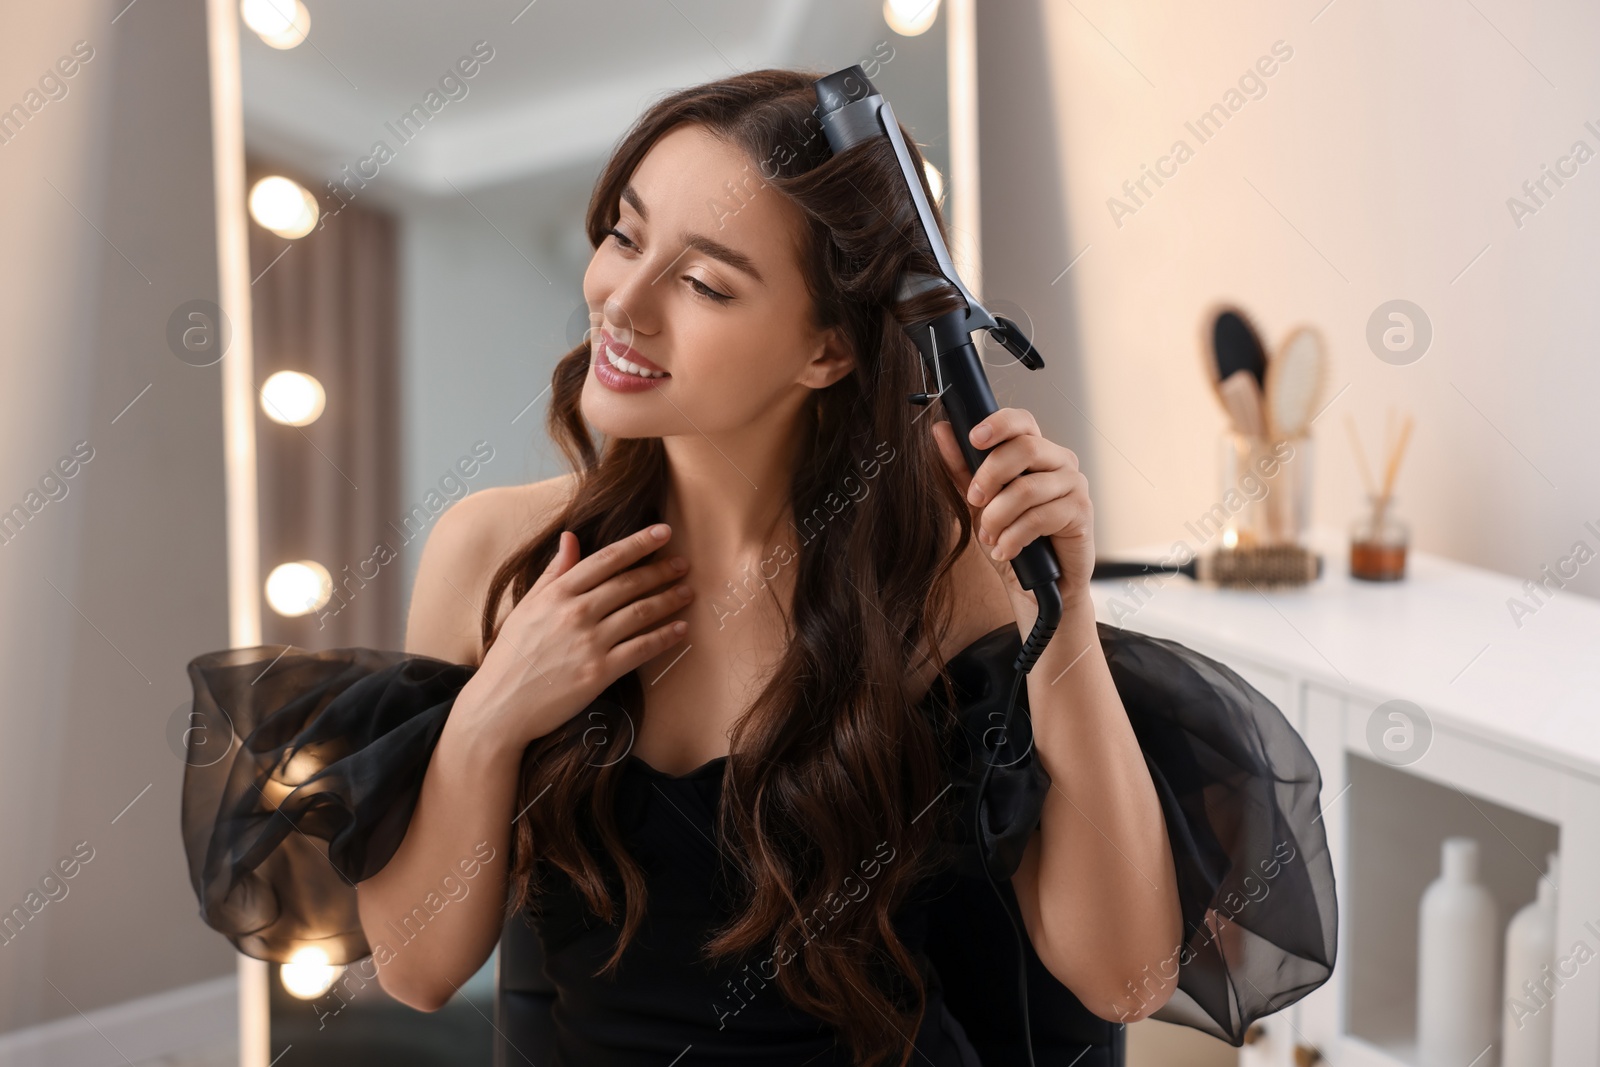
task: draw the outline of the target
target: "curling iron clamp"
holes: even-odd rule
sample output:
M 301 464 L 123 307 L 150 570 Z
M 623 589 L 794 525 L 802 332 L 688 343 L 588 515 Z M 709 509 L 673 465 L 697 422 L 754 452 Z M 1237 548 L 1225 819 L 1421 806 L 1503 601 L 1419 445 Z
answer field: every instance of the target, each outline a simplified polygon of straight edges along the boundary
M 901 300 L 945 286 L 957 290 L 965 304 L 933 319 L 904 327 L 921 355 L 925 383 L 931 367 L 936 391 L 910 394 L 909 401 L 922 406 L 940 399 L 970 469 L 975 473 L 989 451 L 971 445 L 971 429 L 998 408 L 971 335 L 982 329 L 1031 371 L 1044 367 L 1042 357 L 1014 321 L 990 313 L 968 290 L 956 271 L 891 107 L 857 64 L 815 81 L 821 123 L 833 155 L 874 137 L 886 137 L 892 145 L 925 238 L 938 266 L 939 275 L 907 274 L 901 281 L 899 295 Z M 1062 573 L 1047 538 L 1042 536 L 1023 548 L 1010 562 L 1022 588 L 1034 592 L 1039 616 L 1016 661 L 1018 671 L 1028 673 L 1060 623 L 1062 604 L 1057 583 Z

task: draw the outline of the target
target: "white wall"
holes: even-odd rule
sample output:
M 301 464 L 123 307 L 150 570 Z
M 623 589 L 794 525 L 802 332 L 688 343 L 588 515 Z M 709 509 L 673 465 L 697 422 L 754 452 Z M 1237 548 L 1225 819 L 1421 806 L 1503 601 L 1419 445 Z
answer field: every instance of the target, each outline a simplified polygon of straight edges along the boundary
M 85 41 L 94 55 L 68 80 L 66 96 L 43 105 L 0 151 L 0 315 L 5 342 L 0 368 L 0 509 L 22 503 L 74 443 L 87 440 L 94 453 L 0 552 L 0 913 L 9 912 L 81 841 L 94 855 L 0 950 L 0 1033 L 232 973 L 233 950 L 198 921 L 181 848 L 177 803 L 184 763 L 169 745 L 170 716 L 189 696 L 185 665 L 195 654 L 227 646 L 218 368 L 189 367 L 167 349 L 167 318 L 184 301 L 217 296 L 204 9 L 199 0 L 142 0 L 137 4 L 67 1 L 8 9 L 0 39 L 0 108 L 19 100 L 77 41 Z
M 1530 579 L 1583 542 L 1600 553 L 1600 489 L 1594 398 L 1600 393 L 1592 257 L 1600 214 L 1600 161 L 1590 161 L 1519 228 L 1506 202 L 1581 139 L 1600 154 L 1600 70 L 1593 62 L 1600 8 L 1570 0 L 1521 6 L 1504 0 L 1388 4 L 1365 0 L 1136 5 L 1094 0 L 1063 4 L 1013 0 L 980 5 L 986 296 L 1012 298 L 1035 316 L 1049 383 L 1004 373 L 1011 402 L 1033 406 L 1046 430 L 1085 458 L 1103 552 L 1172 541 L 1218 498 L 1217 439 L 1224 420 L 1202 374 L 1199 328 L 1205 306 L 1223 297 L 1242 303 L 1275 345 L 1296 323 L 1318 325 L 1333 348 L 1335 401 L 1314 426 L 1314 523 L 1344 529 L 1363 495 L 1342 420 L 1353 413 L 1372 454 L 1389 404 L 1417 419 L 1397 488 L 1399 513 L 1413 522 L 1415 547 Z M 1435 339 L 1422 359 L 1402 367 L 1379 361 L 1364 339 L 1369 315 L 1394 297 L 1417 302 L 1431 319 Z M 1278 42 L 1293 53 L 1205 144 L 1186 128 Z M 1194 155 L 1137 206 L 1121 189 L 1182 138 Z M 1600 594 L 1600 562 L 1592 562 L 1559 595 Z M 1114 195 L 1137 208 L 1116 223 L 1107 202 Z

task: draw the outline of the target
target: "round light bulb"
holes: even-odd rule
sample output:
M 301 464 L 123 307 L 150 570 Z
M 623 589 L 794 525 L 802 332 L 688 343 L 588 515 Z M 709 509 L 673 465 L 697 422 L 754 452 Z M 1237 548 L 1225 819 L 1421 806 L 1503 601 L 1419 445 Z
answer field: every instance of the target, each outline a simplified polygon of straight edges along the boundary
M 270 572 L 266 582 L 265 593 L 269 606 L 280 615 L 287 617 L 299 617 L 320 609 L 328 603 L 332 595 L 332 579 L 327 569 L 315 561 L 303 560 L 279 565 Z
M 305 40 L 310 28 L 309 12 L 302 0 L 241 0 L 240 10 L 243 21 L 269 46 L 280 50 L 294 48 Z
M 263 384 L 259 394 L 264 413 L 275 422 L 296 427 L 308 425 L 320 417 L 326 406 L 326 394 L 319 381 L 311 375 L 295 371 L 280 371 L 269 376 Z
M 939 0 L 884 0 L 883 11 L 885 21 L 893 31 L 903 36 L 918 36 L 931 27 L 937 16 L 939 8 Z
M 290 179 L 282 176 L 268 176 L 256 182 L 249 195 L 248 205 L 251 216 L 260 225 L 278 235 L 290 239 L 303 237 L 315 228 L 319 213 L 316 199 L 307 189 Z
M 330 964 L 326 951 L 316 946 L 306 946 L 296 950 L 280 969 L 280 979 L 284 987 L 291 995 L 304 1000 L 310 1000 L 320 996 L 329 989 L 342 971 L 342 967 Z

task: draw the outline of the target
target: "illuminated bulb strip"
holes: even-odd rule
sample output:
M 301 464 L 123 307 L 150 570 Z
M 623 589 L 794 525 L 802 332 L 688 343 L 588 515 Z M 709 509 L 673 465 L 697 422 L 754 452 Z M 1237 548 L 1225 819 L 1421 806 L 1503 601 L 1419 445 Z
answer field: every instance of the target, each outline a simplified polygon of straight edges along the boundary
M 930 28 L 937 17 L 939 9 L 939 0 L 884 0 L 883 15 L 887 24 L 894 32 L 907 37 L 920 35 Z
M 243 21 L 269 46 L 282 50 L 293 48 L 304 42 L 309 32 L 310 24 L 309 12 L 302 0 L 241 0 L 240 11 Z
M 301 427 L 316 421 L 326 408 L 326 393 L 319 381 L 313 376 L 298 371 L 279 371 L 268 377 L 261 387 L 260 398 L 263 412 L 275 422 L 285 425 Z
M 308 235 L 316 226 L 319 215 L 319 208 L 315 197 L 301 185 L 286 177 L 274 175 L 260 179 L 251 189 L 248 200 L 249 214 L 261 226 L 282 237 L 294 239 Z
M 306 946 L 296 950 L 280 969 L 280 979 L 284 987 L 291 995 L 304 1000 L 311 1000 L 320 996 L 329 989 L 342 971 L 343 967 L 330 964 L 326 950 L 316 946 Z

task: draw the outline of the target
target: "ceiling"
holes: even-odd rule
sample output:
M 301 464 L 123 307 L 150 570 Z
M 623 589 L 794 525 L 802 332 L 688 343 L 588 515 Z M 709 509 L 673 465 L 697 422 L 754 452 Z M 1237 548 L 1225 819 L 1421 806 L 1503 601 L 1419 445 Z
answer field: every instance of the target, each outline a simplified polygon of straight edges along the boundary
M 369 178 L 376 165 L 392 191 L 446 196 L 590 162 L 603 156 L 652 99 L 672 89 L 763 66 L 796 66 L 828 71 L 869 58 L 876 42 L 907 43 L 887 29 L 874 0 L 454 0 L 306 0 L 313 21 L 305 44 L 277 51 L 240 26 L 246 138 L 249 148 L 324 181 L 373 158 L 376 142 L 383 141 L 393 158 L 363 164 Z M 441 79 L 476 48 L 489 57 L 472 77 L 439 92 Z M 398 121 L 432 91 L 435 111 L 402 141 Z

